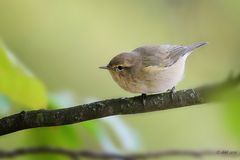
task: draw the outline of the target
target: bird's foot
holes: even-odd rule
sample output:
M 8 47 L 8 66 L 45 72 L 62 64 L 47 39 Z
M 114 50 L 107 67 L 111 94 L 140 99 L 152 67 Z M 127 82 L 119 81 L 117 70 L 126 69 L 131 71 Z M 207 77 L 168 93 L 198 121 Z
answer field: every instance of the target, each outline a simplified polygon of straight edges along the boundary
M 144 92 L 142 95 L 141 94 L 143 106 L 147 105 L 146 104 L 146 100 L 147 96 Z
M 170 94 L 170 98 L 172 102 L 173 102 L 176 95 L 176 87 L 174 86 L 173 88 L 168 90 Z

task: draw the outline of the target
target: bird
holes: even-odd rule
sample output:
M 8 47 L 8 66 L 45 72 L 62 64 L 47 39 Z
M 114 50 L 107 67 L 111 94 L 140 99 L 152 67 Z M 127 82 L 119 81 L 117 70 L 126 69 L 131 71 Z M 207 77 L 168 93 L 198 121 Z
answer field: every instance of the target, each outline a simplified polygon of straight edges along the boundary
M 103 69 L 107 69 L 110 73 L 114 81 L 123 89 L 129 92 L 134 93 L 138 93 L 142 94 L 143 100 L 147 94 L 160 93 L 168 91 L 175 92 L 175 87 L 183 78 L 185 67 L 185 63 L 188 56 L 192 53 L 194 49 L 201 47 L 209 43 L 206 42 L 198 42 L 190 45 L 172 45 L 168 44 L 156 45 L 145 45 L 137 48 L 131 51 L 121 53 L 112 58 L 108 64 L 99 68 Z

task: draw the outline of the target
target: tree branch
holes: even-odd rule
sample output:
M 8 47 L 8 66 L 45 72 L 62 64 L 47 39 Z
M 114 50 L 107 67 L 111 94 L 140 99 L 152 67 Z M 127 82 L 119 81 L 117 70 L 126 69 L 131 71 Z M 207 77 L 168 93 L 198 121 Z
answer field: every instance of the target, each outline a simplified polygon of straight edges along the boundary
M 170 109 L 188 106 L 210 102 L 213 100 L 208 98 L 210 94 L 215 93 L 222 90 L 222 89 L 236 87 L 240 82 L 240 74 L 234 78 L 231 78 L 224 82 L 218 84 L 205 86 L 193 89 L 181 90 L 175 93 L 173 99 L 169 92 L 154 95 L 150 95 L 146 97 L 146 102 L 145 107 L 142 102 L 141 96 L 134 97 L 128 98 L 123 98 L 106 100 L 88 104 L 80 105 L 73 107 L 61 109 L 51 110 L 42 110 L 24 111 L 17 114 L 11 115 L 0 119 L 0 135 L 3 135 L 26 129 L 32 128 L 52 126 L 59 126 L 63 125 L 76 123 L 99 118 L 115 115 L 119 115 L 140 113 Z
M 107 159 L 130 160 L 147 159 L 154 158 L 158 158 L 176 156 L 184 156 L 195 157 L 212 156 L 216 156 L 235 157 L 240 157 L 240 151 L 220 150 L 198 150 L 200 151 L 194 150 L 165 150 L 153 152 L 133 154 L 126 154 L 126 155 L 114 153 L 102 152 L 98 152 L 83 150 L 70 150 L 61 148 L 41 147 L 35 147 L 31 148 L 23 148 L 17 149 L 12 151 L 0 150 L 0 158 L 13 158 L 18 156 L 38 154 L 51 154 L 62 155 L 70 158 L 74 160 L 76 160 L 80 158 L 102 159 L 106 160 Z

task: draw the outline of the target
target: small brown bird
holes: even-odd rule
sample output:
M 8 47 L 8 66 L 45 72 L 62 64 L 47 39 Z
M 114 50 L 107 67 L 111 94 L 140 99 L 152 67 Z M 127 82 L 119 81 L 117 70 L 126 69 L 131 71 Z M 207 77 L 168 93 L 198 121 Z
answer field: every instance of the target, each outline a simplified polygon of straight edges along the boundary
M 125 90 L 134 93 L 140 93 L 144 94 L 153 93 L 161 93 L 173 88 L 182 80 L 184 72 L 186 58 L 191 54 L 193 50 L 197 48 L 207 44 L 206 42 L 193 43 L 195 44 L 185 46 L 179 45 L 148 45 L 136 48 L 133 51 L 120 53 L 112 59 L 108 65 L 100 68 L 109 70 L 112 77 L 119 86 Z

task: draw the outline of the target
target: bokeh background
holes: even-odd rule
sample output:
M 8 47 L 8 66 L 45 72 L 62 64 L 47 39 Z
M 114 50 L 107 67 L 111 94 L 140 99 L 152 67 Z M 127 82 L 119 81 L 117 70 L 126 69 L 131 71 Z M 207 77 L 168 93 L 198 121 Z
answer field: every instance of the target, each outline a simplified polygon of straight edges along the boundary
M 185 78 L 177 87 L 177 89 L 189 88 L 224 81 L 231 72 L 236 73 L 240 70 L 239 62 L 240 58 L 240 2 L 236 0 L 136 0 L 100 0 L 0 0 L 0 36 L 2 41 L 18 61 L 24 74 L 27 68 L 46 89 L 48 108 L 69 107 L 78 104 L 82 104 L 104 99 L 131 96 L 135 96 L 118 87 L 107 72 L 97 68 L 106 64 L 112 57 L 123 51 L 128 51 L 145 44 L 189 44 L 200 41 L 208 41 L 209 45 L 194 52 L 187 61 Z M 24 147 L 46 145 L 77 149 L 105 150 L 115 152 L 144 152 L 169 149 L 238 149 L 240 145 L 240 131 L 238 114 L 240 109 L 239 96 L 239 91 L 227 94 L 225 103 L 216 103 L 152 113 L 112 117 L 69 126 L 34 129 L 19 132 L 0 137 L 0 149 L 13 149 L 19 147 Z M 2 94 L 0 101 L 0 113 L 1 117 L 24 110 L 30 110 L 35 108 L 17 101 L 4 91 L 0 90 Z M 64 159 L 63 157 L 47 155 L 43 155 L 19 157 L 18 159 Z M 13 76 L 9 85 L 13 87 L 17 82 L 21 94 L 26 89 Z M 4 75 L 0 73 L 0 78 Z M 180 159 L 175 157 L 170 159 Z

